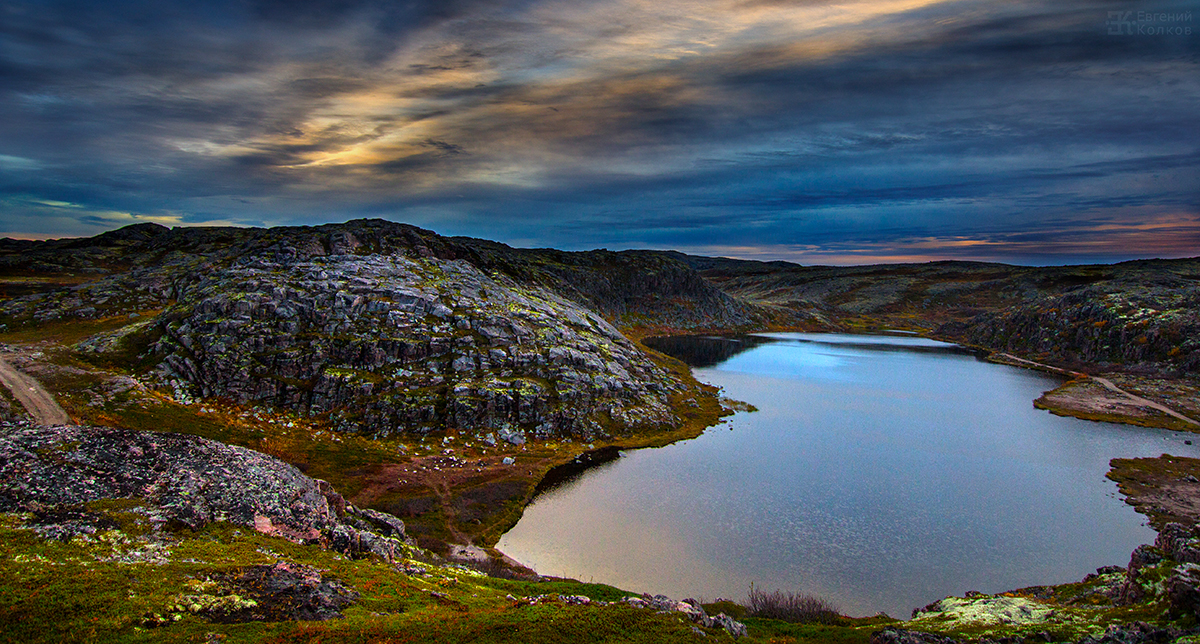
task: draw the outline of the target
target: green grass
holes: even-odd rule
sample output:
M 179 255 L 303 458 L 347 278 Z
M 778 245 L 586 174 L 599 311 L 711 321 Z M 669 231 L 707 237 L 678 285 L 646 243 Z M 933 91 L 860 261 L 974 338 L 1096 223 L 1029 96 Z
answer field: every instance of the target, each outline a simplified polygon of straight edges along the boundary
M 71 345 L 99 333 L 114 331 L 157 314 L 161 311 L 139 311 L 140 318 L 130 319 L 127 314 L 95 319 L 77 319 L 49 322 L 0 333 L 0 342 L 16 344 L 40 342 L 52 342 L 64 345 Z
M 1070 417 L 1097 422 L 1103 422 L 1123 424 L 1152 428 L 1158 428 L 1191 433 L 1200 433 L 1200 426 L 1185 422 L 1171 416 L 1156 411 L 1146 416 L 1132 416 L 1123 414 L 1092 412 L 1066 408 L 1051 404 L 1040 399 L 1034 401 L 1034 407 L 1048 411 L 1055 416 Z
M 0 515 L 0 627 L 7 642 L 200 642 L 214 632 L 226 642 L 460 642 L 498 643 L 701 642 L 682 618 L 619 605 L 569 606 L 555 599 L 539 605 L 511 601 L 507 596 L 583 595 L 599 601 L 615 601 L 631 594 L 609 586 L 568 581 L 526 582 L 480 577 L 457 569 L 421 564 L 429 574 L 409 576 L 383 561 L 353 561 L 313 546 L 302 546 L 226 524 L 214 524 L 200 531 L 178 531 L 167 561 L 161 565 L 105 561 L 106 557 L 140 545 L 124 531 L 109 531 L 88 542 L 78 538 L 69 542 L 41 541 L 31 531 L 19 528 L 20 515 Z M 181 595 L 195 593 L 200 582 L 214 575 L 231 574 L 248 565 L 270 564 L 282 559 L 311 566 L 361 592 L 361 600 L 344 611 L 345 618 L 322 622 L 287 622 L 222 625 L 178 608 Z M 98 503 L 89 508 L 132 523 L 146 522 L 128 511 L 136 501 Z M 749 642 L 767 641 L 784 632 L 801 635 L 817 633 L 764 622 L 753 627 L 759 634 Z M 834 641 L 865 642 L 865 631 L 824 631 Z M 730 641 L 725 633 L 711 630 L 703 641 Z

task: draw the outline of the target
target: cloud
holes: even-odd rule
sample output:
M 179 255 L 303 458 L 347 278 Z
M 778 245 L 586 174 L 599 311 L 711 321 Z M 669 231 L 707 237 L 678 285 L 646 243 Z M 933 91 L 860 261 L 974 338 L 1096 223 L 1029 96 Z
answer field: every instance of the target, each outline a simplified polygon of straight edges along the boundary
M 43 167 L 40 163 L 32 159 L 22 157 L 6 155 L 0 155 L 0 169 L 11 171 L 24 171 L 37 170 Z
M 847 243 L 874 257 L 905 255 L 913 240 L 944 240 L 947 257 L 964 251 L 956 239 L 982 240 L 990 252 L 1033 252 L 980 235 L 990 230 L 1044 232 L 1046 219 L 1083 223 L 1096 213 L 1200 213 L 1194 107 L 1200 100 L 1196 37 L 1107 35 L 1107 12 L 1120 4 L 1099 0 L 893 0 L 834 3 L 817 0 L 659 0 L 388 2 L 377 0 L 222 3 L 199 6 L 170 2 L 9 2 L 0 11 L 0 195 L 84 204 L 89 211 L 244 223 L 313 223 L 362 215 L 387 216 L 448 232 L 555 246 L 710 247 L 714 242 L 775 249 L 777 241 L 842 251 Z M 52 224 L 76 235 L 120 221 L 59 214 Z M 1154 235 L 1127 226 L 1105 234 L 1153 253 L 1163 248 Z M 1 227 L 18 233 L 35 221 L 20 214 L 27 205 L 0 213 Z M 1183 3 L 1165 0 L 1153 7 L 1186 12 Z
M 736 246 L 715 244 L 689 247 L 684 250 L 698 254 L 764 261 L 782 260 L 808 264 L 833 265 L 854 265 L 884 263 L 916 263 L 951 259 L 969 261 L 987 261 L 1035 265 L 1107 263 L 1142 258 L 1195 256 L 1200 244 L 1200 221 L 1190 214 L 1142 212 L 1138 221 L 1111 221 L 1098 226 L 1076 221 L 1032 230 L 995 231 L 990 234 L 891 238 L 881 242 L 840 241 L 822 244 L 773 244 Z

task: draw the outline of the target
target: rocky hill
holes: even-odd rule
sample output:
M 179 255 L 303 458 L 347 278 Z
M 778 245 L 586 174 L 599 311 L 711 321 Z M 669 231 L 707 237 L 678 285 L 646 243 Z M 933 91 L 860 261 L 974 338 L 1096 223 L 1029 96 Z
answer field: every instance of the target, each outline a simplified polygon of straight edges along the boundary
M 139 316 L 121 330 L 88 339 L 79 349 L 98 357 L 122 356 L 138 363 L 181 399 L 220 398 L 287 409 L 327 418 L 336 428 L 379 435 L 465 429 L 488 441 L 569 436 L 586 440 L 679 426 L 669 400 L 686 387 L 625 338 L 612 324 L 646 324 L 680 328 L 738 328 L 763 325 L 769 314 L 719 291 L 679 260 L 651 253 L 570 253 L 518 250 L 490 242 L 440 236 L 411 226 L 369 220 L 310 228 L 240 229 L 173 229 L 143 224 L 83 240 L 6 243 L 0 247 L 0 269 L 17 283 L 32 271 L 47 283 L 45 290 L 0 303 L 0 315 L 9 329 L 64 321 Z
M 1186 260 L 1177 262 L 1137 262 L 1102 268 L 1094 267 L 1095 281 L 1065 289 L 1050 289 L 1030 301 L 974 317 L 964 323 L 944 326 L 938 332 L 990 348 L 1042 357 L 1060 364 L 1085 369 L 1127 369 L 1150 373 L 1179 374 L 1200 374 L 1200 262 Z
M 851 267 L 807 267 L 781 262 L 759 262 L 678 256 L 731 295 L 756 303 L 792 309 L 819 319 L 830 328 L 890 325 L 915 329 L 999 351 L 1012 352 L 1075 368 L 1098 370 L 1123 369 L 1169 375 L 1200 373 L 1200 259 L 1139 261 L 1110 265 L 1051 267 L 1024 267 L 968 262 L 949 262 Z
M 804 318 L 789 311 L 751 305 L 716 288 L 676 254 L 653 251 L 612 251 L 567 252 L 550 249 L 515 250 L 493 242 L 455 238 L 457 242 L 473 251 L 472 262 L 486 270 L 502 272 L 523 283 L 536 283 L 551 289 L 595 311 L 623 327 L 657 327 L 669 330 L 716 330 L 731 331 L 760 328 L 770 323 L 796 323 Z
M 1118 265 L 1035 268 L 964 262 L 852 267 L 806 267 L 780 262 L 763 263 L 647 251 L 570 253 L 548 249 L 515 249 L 491 241 L 444 237 L 410 226 L 376 219 L 307 228 L 168 228 L 144 223 L 87 239 L 0 242 L 0 275 L 9 298 L 0 302 L 0 323 L 10 328 L 138 315 L 120 330 L 88 339 L 78 347 L 99 359 L 126 360 L 183 400 L 218 398 L 291 410 L 324 419 L 340 429 L 381 436 L 464 429 L 489 442 L 565 436 L 586 440 L 679 426 L 670 401 L 687 387 L 622 335 L 783 328 L 825 330 L 894 325 L 1073 368 L 1179 375 L 1200 371 L 1200 260 L 1130 262 Z

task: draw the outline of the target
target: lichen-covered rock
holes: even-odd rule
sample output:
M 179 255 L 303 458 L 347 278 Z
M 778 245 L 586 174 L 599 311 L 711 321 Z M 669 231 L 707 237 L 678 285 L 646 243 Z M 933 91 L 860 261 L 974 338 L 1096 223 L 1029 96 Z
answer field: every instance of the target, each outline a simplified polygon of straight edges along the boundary
M 223 581 L 234 589 L 239 596 L 250 599 L 253 603 L 233 610 L 214 612 L 211 616 L 214 620 L 226 623 L 295 620 L 309 621 L 342 618 L 341 611 L 355 602 L 360 596 L 359 592 L 335 580 L 327 579 L 317 570 L 308 566 L 292 563 L 278 563 L 273 565 L 250 566 L 234 576 L 226 577 Z
M 928 633 L 893 627 L 889 627 L 871 634 L 870 644 L 961 644 L 961 641 L 950 637 L 932 633 Z
M 1197 528 L 1186 526 L 1182 524 L 1172 522 L 1165 525 L 1158 533 L 1155 544 L 1158 549 L 1179 563 L 1187 563 L 1200 564 L 1200 537 L 1197 533 Z
M 914 619 L 930 618 L 977 626 L 1016 625 L 1047 622 L 1054 616 L 1055 609 L 1043 603 L 1024 597 L 980 595 L 966 598 L 948 597 L 921 609 L 915 610 L 913 614 Z
M 97 529 L 77 507 L 103 499 L 143 499 L 154 511 L 153 521 L 163 525 L 175 521 L 197 530 L 211 522 L 225 521 L 298 542 L 322 544 L 352 555 L 377 555 L 391 560 L 404 545 L 404 528 L 399 518 L 381 519 L 383 513 L 348 508 L 326 483 L 305 476 L 293 466 L 252 450 L 188 435 L 139 432 L 109 428 L 69 426 L 49 427 L 4 423 L 0 427 L 0 511 L 32 511 L 45 536 L 63 538 Z M 387 535 L 351 525 L 343 513 L 363 516 L 367 522 L 387 524 Z
M 1195 617 L 1200 616 L 1200 565 L 1192 563 L 1186 563 L 1177 566 L 1165 583 L 1166 590 L 1172 612 L 1177 615 Z
M 1191 631 L 1168 627 L 1154 626 L 1141 621 L 1129 624 L 1109 626 L 1103 634 L 1098 636 L 1088 636 L 1081 639 L 1079 644 L 1162 644 L 1175 641 L 1182 637 L 1196 633 Z
M 655 595 L 645 594 L 640 597 L 628 597 L 623 601 L 634 607 L 651 609 L 661 613 L 677 613 L 696 624 L 708 628 L 719 628 L 724 630 L 736 639 L 747 635 L 748 631 L 745 625 L 722 613 L 715 616 L 709 616 L 698 600 L 690 599 L 679 601 L 674 600 L 664 595 Z
M 1157 547 L 1144 544 L 1133 551 L 1129 564 L 1125 572 L 1125 580 L 1119 587 L 1113 597 L 1115 604 L 1131 604 L 1139 602 L 1146 598 L 1147 590 L 1141 579 L 1142 573 L 1145 569 L 1157 566 L 1163 561 L 1163 551 Z
M 1200 292 L 1193 278 L 1154 268 L 1122 265 L 1124 271 L 1096 284 L 1062 293 L 1046 294 L 1016 306 L 978 316 L 962 328 L 964 337 L 973 344 L 1026 354 L 1036 354 L 1063 364 L 1092 364 L 1137 365 L 1169 372 L 1195 373 L 1200 369 Z
M 747 327 L 768 319 L 760 309 L 722 293 L 679 259 L 663 253 L 570 253 L 518 249 L 479 240 L 447 238 L 410 226 L 377 220 L 363 220 L 314 228 L 132 230 L 113 237 L 0 247 L 0 258 L 11 264 L 42 262 L 61 273 L 101 264 L 107 274 L 98 280 L 0 302 L 0 323 L 24 327 L 59 320 L 130 317 L 128 326 L 80 341 L 79 352 L 151 370 L 147 381 L 185 402 L 212 397 L 291 410 L 323 418 L 335 428 L 374 436 L 459 430 L 516 444 L 531 440 L 570 437 L 587 439 L 674 428 L 681 422 L 672 410 L 671 397 L 685 392 L 686 386 L 615 329 L 610 322 L 690 328 Z
M 282 562 L 276 564 L 250 566 L 233 573 L 219 574 L 187 581 L 188 591 L 175 597 L 164 613 L 150 613 L 141 619 L 144 626 L 159 626 L 170 624 L 184 614 L 193 614 L 217 623 L 233 624 L 260 621 L 322 621 L 342 617 L 342 610 L 356 602 L 361 595 L 358 591 L 336 580 L 325 578 L 317 569 L 298 563 Z
M 504 440 L 520 444 L 526 435 L 590 437 L 606 433 L 606 428 L 668 428 L 676 423 L 667 398 L 682 386 L 600 317 L 544 289 L 520 287 L 507 278 L 487 276 L 467 262 L 395 256 L 327 256 L 283 265 L 257 261 L 214 273 L 187 292 L 207 294 L 165 326 L 154 350 L 163 357 L 158 373 L 164 382 L 174 382 L 194 397 L 226 397 L 242 403 L 262 403 L 328 417 L 340 428 L 382 437 L 394 432 L 422 433 L 452 429 L 469 430 L 481 435 L 495 431 Z

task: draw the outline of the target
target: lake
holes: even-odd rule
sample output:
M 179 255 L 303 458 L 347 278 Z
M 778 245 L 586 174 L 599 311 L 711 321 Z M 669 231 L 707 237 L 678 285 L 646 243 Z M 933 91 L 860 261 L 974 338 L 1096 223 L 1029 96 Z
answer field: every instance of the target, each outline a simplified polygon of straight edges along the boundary
M 1032 585 L 1072 582 L 1103 565 L 1125 565 L 1136 545 L 1152 542 L 1155 534 L 1118 496 L 1116 485 L 1105 477 L 1111 457 L 1199 455 L 1181 433 L 1058 417 L 1032 407 L 1032 400 L 1062 380 L 1038 372 L 988 363 L 960 347 L 913 336 L 786 333 L 732 338 L 659 338 L 655 347 L 689 361 L 698 379 L 721 387 L 725 396 L 755 405 L 756 412 L 740 412 L 697 438 L 657 449 L 634 450 L 538 496 L 497 548 L 542 573 L 610 584 L 630 590 L 704 599 L 744 599 L 750 586 L 814 594 L 827 598 L 849 615 L 888 614 L 906 619 L 913 608 L 972 590 L 992 593 Z

